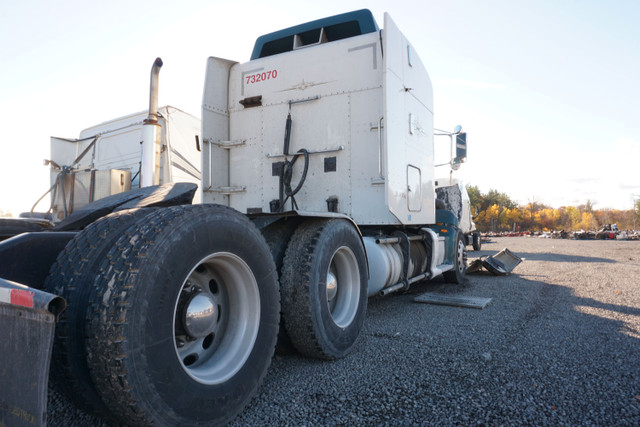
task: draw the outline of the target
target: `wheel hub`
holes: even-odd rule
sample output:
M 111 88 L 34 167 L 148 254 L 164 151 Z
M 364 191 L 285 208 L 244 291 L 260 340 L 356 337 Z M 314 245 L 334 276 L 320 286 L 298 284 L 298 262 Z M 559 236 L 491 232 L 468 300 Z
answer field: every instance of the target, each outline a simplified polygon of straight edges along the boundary
M 356 259 L 352 250 L 346 246 L 341 246 L 334 252 L 327 271 L 326 288 L 329 312 L 336 325 L 342 328 L 347 328 L 355 316 L 358 308 L 360 281 L 360 277 Z
M 260 293 L 256 279 L 247 263 L 237 255 L 227 252 L 217 252 L 207 256 L 197 263 L 183 283 L 181 292 L 176 300 L 174 311 L 174 343 L 176 354 L 186 373 L 196 381 L 202 384 L 220 384 L 232 377 L 242 368 L 250 356 L 260 328 Z
M 338 283 L 337 278 L 332 272 L 328 272 L 327 277 L 326 284 L 327 300 L 330 302 L 334 300 L 337 294 L 338 288 Z
M 194 338 L 201 338 L 206 336 L 213 332 L 217 323 L 219 310 L 217 304 L 210 295 L 203 293 L 198 293 L 191 298 L 186 307 L 184 315 L 184 326 L 187 333 Z

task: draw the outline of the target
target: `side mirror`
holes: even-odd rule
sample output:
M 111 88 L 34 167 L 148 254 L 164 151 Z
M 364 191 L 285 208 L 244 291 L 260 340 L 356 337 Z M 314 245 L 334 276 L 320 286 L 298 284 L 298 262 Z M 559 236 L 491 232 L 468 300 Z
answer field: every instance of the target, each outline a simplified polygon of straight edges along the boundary
M 451 169 L 454 170 L 458 170 L 460 167 L 461 163 L 460 158 L 456 157 L 456 158 L 451 159 L 450 164 Z
M 467 154 L 467 150 L 466 133 L 456 133 L 456 156 L 451 163 L 458 163 L 456 164 L 462 163 L 466 161 Z

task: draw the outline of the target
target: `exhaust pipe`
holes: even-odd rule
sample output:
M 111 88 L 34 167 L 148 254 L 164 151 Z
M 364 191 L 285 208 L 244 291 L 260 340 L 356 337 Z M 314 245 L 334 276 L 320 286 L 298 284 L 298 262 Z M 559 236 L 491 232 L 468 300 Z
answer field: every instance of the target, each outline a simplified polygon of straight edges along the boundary
M 159 84 L 159 75 L 160 69 L 163 65 L 163 61 L 158 57 L 154 62 L 151 70 L 150 85 L 149 113 L 149 115 L 144 122 L 147 124 L 153 123 L 157 123 L 158 98 Z
M 159 184 L 160 150 L 160 126 L 158 123 L 158 105 L 159 75 L 160 69 L 163 64 L 162 60 L 158 57 L 154 62 L 151 70 L 150 85 L 149 112 L 148 117 L 143 121 L 142 138 L 142 153 L 140 183 L 140 187 L 146 187 Z

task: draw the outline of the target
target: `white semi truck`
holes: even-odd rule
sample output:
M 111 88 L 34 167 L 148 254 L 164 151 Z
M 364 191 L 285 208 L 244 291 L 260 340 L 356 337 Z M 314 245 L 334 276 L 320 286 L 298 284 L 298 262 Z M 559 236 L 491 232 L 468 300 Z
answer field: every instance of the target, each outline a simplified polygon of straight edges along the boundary
M 63 297 L 68 305 L 65 312 L 55 303 L 56 325 L 50 377 L 55 387 L 81 407 L 119 423 L 138 425 L 224 425 L 248 404 L 268 370 L 277 341 L 290 344 L 303 355 L 324 359 L 342 358 L 352 350 L 364 323 L 368 297 L 406 290 L 413 283 L 442 276 L 446 282 L 459 283 L 466 279 L 466 244 L 455 213 L 435 206 L 432 85 L 420 58 L 387 14 L 381 30 L 369 10 L 360 10 L 299 25 L 258 37 L 250 61 L 243 63 L 212 57 L 208 59 L 202 109 L 201 204 L 190 204 L 197 187 L 191 183 L 157 185 L 162 144 L 158 138 L 157 81 L 161 60 L 153 64 L 150 112 L 144 124 L 139 188 L 107 197 L 84 206 L 45 232 L 21 234 L 0 243 L 0 284 L 19 296 L 42 291 Z M 29 298 L 15 298 L 20 309 L 29 309 Z M 452 163 L 467 155 L 461 150 Z

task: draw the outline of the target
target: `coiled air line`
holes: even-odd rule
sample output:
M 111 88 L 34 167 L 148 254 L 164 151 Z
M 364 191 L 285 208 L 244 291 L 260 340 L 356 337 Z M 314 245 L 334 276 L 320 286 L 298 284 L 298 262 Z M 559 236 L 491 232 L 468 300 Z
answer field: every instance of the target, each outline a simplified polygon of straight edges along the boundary
M 294 155 L 290 161 L 285 158 L 284 164 L 279 177 L 279 204 L 278 211 L 283 213 L 286 202 L 291 198 L 292 209 L 299 209 L 294 196 L 300 191 L 306 179 L 309 163 L 309 153 L 307 149 L 302 148 Z M 292 190 L 291 182 L 294 164 L 301 155 L 304 155 L 305 162 L 301 178 L 296 187 Z M 289 110 L 286 121 L 283 152 L 285 156 L 289 155 L 289 148 L 290 144 L 292 120 L 291 115 L 291 101 L 289 104 Z

